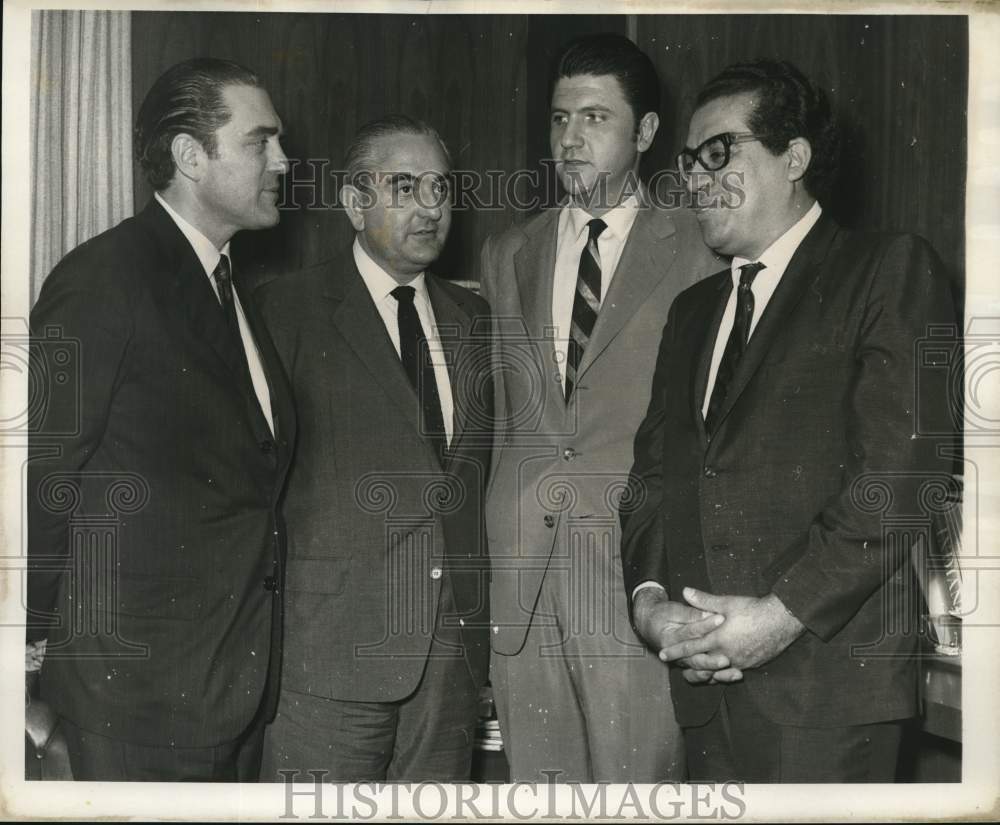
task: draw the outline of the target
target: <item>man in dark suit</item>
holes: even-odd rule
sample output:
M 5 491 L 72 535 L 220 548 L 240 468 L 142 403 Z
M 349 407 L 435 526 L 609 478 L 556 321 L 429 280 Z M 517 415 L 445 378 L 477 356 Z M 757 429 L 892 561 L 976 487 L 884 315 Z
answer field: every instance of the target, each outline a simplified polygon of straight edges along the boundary
M 488 305 L 472 292 L 432 275 L 427 269 L 440 255 L 450 227 L 449 158 L 439 135 L 428 125 L 404 116 L 388 116 L 362 127 L 348 151 L 342 201 L 356 233 L 353 247 L 337 259 L 264 285 L 259 291 L 264 315 L 289 375 L 299 414 L 300 439 L 291 471 L 285 511 L 290 528 L 286 586 L 285 652 L 279 713 L 266 735 L 263 779 L 274 780 L 322 769 L 329 781 L 469 779 L 478 692 L 487 677 L 487 567 L 481 500 L 493 438 Z
M 569 197 L 566 203 L 488 240 L 482 254 L 482 287 L 496 317 L 499 391 L 498 454 L 489 488 L 487 522 L 492 562 L 493 689 L 512 778 L 520 781 L 645 782 L 684 777 L 683 746 L 667 697 L 670 688 L 663 667 L 631 630 L 620 574 L 617 500 L 626 483 L 634 435 L 649 402 L 649 378 L 669 306 L 679 290 L 710 274 L 720 264 L 702 242 L 692 215 L 679 208 L 666 208 L 638 183 L 638 166 L 658 130 L 659 81 L 651 61 L 627 37 L 603 34 L 583 37 L 567 45 L 556 62 L 551 89 L 550 144 L 557 171 Z
M 673 304 L 658 357 L 649 409 L 636 437 L 632 489 L 641 506 L 624 515 L 623 565 L 636 628 L 671 667 L 674 705 L 685 734 L 692 779 L 762 781 L 892 781 L 903 720 L 916 713 L 915 592 L 905 544 L 883 530 L 881 494 L 897 516 L 921 513 L 921 487 L 948 479 L 931 441 L 916 436 L 916 344 L 932 323 L 955 323 L 949 286 L 933 251 L 918 237 L 843 231 L 816 202 L 834 169 L 836 140 L 826 96 L 787 62 L 761 61 L 727 68 L 701 91 L 680 158 L 707 244 L 732 259 L 731 267 L 683 292 Z M 692 623 L 681 614 L 688 605 L 706 612 Z
M 29 643 L 47 639 L 40 691 L 60 714 L 77 780 L 253 780 L 257 778 L 263 724 L 275 710 L 280 631 L 279 581 L 284 539 L 277 506 L 294 439 L 294 418 L 277 355 L 247 293 L 234 281 L 228 241 L 238 231 L 276 225 L 279 178 L 288 166 L 279 141 L 281 123 L 256 74 L 227 60 L 197 59 L 174 66 L 156 81 L 140 108 L 135 129 L 136 155 L 157 193 L 143 212 L 75 249 L 49 274 L 32 314 L 33 366 L 49 377 L 33 425 L 29 470 Z M 78 392 L 65 393 L 57 377 L 78 369 Z M 52 350 L 79 354 L 70 364 Z

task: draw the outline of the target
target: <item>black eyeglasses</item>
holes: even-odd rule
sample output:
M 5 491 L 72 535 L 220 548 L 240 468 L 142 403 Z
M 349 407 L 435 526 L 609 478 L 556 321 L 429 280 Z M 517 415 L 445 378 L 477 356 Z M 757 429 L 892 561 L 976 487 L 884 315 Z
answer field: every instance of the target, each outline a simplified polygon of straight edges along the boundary
M 761 136 L 747 132 L 741 133 L 730 133 L 720 133 L 708 138 L 694 149 L 685 148 L 677 155 L 677 166 L 683 177 L 689 175 L 694 171 L 695 163 L 700 163 L 705 170 L 709 172 L 717 171 L 725 167 L 731 159 L 731 147 L 737 144 L 761 139 Z

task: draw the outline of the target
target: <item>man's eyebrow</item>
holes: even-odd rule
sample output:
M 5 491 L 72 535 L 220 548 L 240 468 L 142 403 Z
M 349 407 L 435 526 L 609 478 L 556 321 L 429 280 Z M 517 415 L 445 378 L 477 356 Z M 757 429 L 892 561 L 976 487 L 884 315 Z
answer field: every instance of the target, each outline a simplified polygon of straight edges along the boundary
M 613 108 L 597 103 L 583 105 L 574 110 L 568 107 L 551 107 L 551 114 L 560 113 L 564 113 L 572 111 L 576 111 L 584 113 L 590 112 L 613 113 Z
M 270 126 L 257 126 L 247 132 L 245 136 L 248 138 L 255 138 L 267 136 L 279 135 L 283 133 L 278 127 Z
M 389 175 L 387 179 L 389 184 L 396 187 L 402 183 L 409 183 L 415 181 L 415 176 L 410 173 L 394 173 Z

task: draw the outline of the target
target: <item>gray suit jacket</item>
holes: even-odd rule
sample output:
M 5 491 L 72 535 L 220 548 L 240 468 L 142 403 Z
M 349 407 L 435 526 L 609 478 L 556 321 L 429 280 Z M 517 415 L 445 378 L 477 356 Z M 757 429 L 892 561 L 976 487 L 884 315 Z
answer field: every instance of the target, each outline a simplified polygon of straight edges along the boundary
M 301 445 L 294 456 L 284 508 L 288 529 L 283 687 L 323 697 L 354 701 L 394 701 L 408 696 L 418 685 L 430 647 L 443 583 L 449 582 L 457 609 L 440 619 L 461 630 L 464 654 L 476 680 L 485 681 L 487 663 L 488 563 L 483 537 L 482 498 L 492 443 L 492 385 L 489 379 L 488 306 L 475 294 L 428 274 L 427 286 L 448 359 L 455 410 L 455 433 L 443 464 L 420 429 L 418 400 L 351 255 L 265 284 L 257 293 L 301 416 Z
M 617 505 L 631 465 L 633 437 L 647 407 L 658 344 L 671 302 L 681 290 L 718 269 L 721 263 L 705 246 L 690 212 L 640 207 L 578 371 L 578 386 L 567 406 L 555 360 L 551 313 L 559 209 L 550 210 L 487 241 L 482 252 L 481 286 L 494 314 L 498 404 L 497 447 L 487 499 L 487 531 L 493 568 L 491 595 L 494 650 L 512 655 L 522 648 L 544 576 L 559 566 L 565 568 L 571 543 L 585 534 L 610 549 L 602 574 L 607 587 L 622 587 L 618 553 Z

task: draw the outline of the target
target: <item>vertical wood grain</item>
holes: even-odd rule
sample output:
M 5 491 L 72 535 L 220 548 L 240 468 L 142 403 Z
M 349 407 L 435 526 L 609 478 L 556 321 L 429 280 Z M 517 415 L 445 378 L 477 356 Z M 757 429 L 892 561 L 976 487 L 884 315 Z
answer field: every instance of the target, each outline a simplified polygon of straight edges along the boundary
M 962 16 L 719 15 L 639 16 L 637 42 L 653 59 L 669 98 L 648 166 L 655 168 L 671 167 L 677 151 L 683 146 L 695 94 L 706 81 L 729 63 L 761 57 L 788 59 L 828 91 L 845 135 L 839 184 L 827 206 L 844 225 L 863 229 L 917 232 L 930 240 L 959 283 L 964 263 L 964 196 L 965 190 L 968 21 Z
M 569 38 L 589 31 L 634 31 L 638 44 L 651 56 L 660 74 L 663 97 L 661 130 L 643 166 L 646 173 L 672 167 L 676 151 L 683 145 L 693 97 L 704 82 L 730 62 L 764 56 L 790 59 L 829 91 L 846 135 L 841 181 L 828 208 L 849 227 L 915 231 L 929 238 L 955 274 L 963 265 L 968 18 L 957 16 L 690 15 L 437 15 L 133 12 L 133 97 L 136 108 L 154 79 L 173 63 L 200 54 L 236 59 L 260 73 L 286 126 L 286 153 L 302 162 L 291 175 L 300 209 L 286 211 L 278 229 L 238 236 L 236 253 L 266 269 L 290 270 L 333 256 L 350 242 L 351 230 L 341 209 L 309 206 L 309 179 L 325 160 L 327 173 L 339 168 L 349 139 L 361 123 L 388 112 L 402 112 L 426 119 L 439 130 L 451 149 L 456 168 L 477 171 L 535 169 L 548 153 L 548 72 L 554 52 Z M 457 279 L 473 277 L 482 240 L 525 215 L 506 209 L 455 211 L 452 234 L 438 270 Z M 151 194 L 140 173 L 136 175 L 136 204 L 143 204 Z M 332 203 L 337 187 L 332 177 L 324 179 L 323 198 Z

